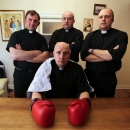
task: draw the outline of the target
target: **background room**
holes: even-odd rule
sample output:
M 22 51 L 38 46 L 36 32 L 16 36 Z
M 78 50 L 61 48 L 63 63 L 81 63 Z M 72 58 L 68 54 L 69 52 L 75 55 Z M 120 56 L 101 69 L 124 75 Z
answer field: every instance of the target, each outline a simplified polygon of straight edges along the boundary
M 0 0 L 1 4 L 0 5 L 0 9 L 3 10 L 22 10 L 26 12 L 28 10 L 36 10 L 41 16 L 44 15 L 57 15 L 57 13 L 59 17 L 63 12 L 68 10 L 73 12 L 75 16 L 75 22 L 74 27 L 80 30 L 84 33 L 84 37 L 85 36 L 90 32 L 95 30 L 98 29 L 97 19 L 97 15 L 95 14 L 94 13 L 94 4 L 101 4 L 106 5 L 107 8 L 111 8 L 114 12 L 115 17 L 114 18 L 114 22 L 112 27 L 123 31 L 127 32 L 129 38 L 130 34 L 130 26 L 129 28 L 130 19 L 129 15 L 130 9 L 130 0 L 121 1 L 121 0 L 118 1 L 118 5 L 116 0 L 112 1 L 113 0 L 107 1 L 109 0 L 81 0 L 83 1 L 75 0 L 70 0 L 72 1 L 66 0 L 61 0 L 63 1 L 57 0 L 54 1 L 50 0 L 37 0 L 39 1 L 33 0 L 27 0 L 29 1 L 24 0 L 20 1 L 14 0 L 12 0 L 10 4 L 9 4 L 8 0 Z M 6 50 L 6 45 L 7 47 L 8 40 L 3 40 L 2 33 L 2 29 L 0 24 L 0 30 L 1 28 L 0 35 L 0 60 L 4 63 L 7 76 L 8 80 L 8 87 L 13 90 L 13 77 L 14 67 L 13 62 L 10 55 Z M 129 40 L 127 50 L 122 60 L 122 66 L 121 70 L 116 73 L 117 74 L 118 82 L 117 89 L 130 89 L 130 78 L 129 80 L 130 74 L 129 68 L 130 64 L 129 60 L 130 50 Z M 91 28 L 89 31 L 84 31 L 84 27 L 87 20 L 90 20 Z M 84 67 L 85 67 L 85 62 L 84 62 L 80 60 L 79 63 L 80 64 Z M 40 25 L 37 31 L 41 33 L 41 28 L 42 26 Z M 41 23 L 44 18 L 42 16 Z M 58 18 L 58 21 L 60 21 L 60 18 Z

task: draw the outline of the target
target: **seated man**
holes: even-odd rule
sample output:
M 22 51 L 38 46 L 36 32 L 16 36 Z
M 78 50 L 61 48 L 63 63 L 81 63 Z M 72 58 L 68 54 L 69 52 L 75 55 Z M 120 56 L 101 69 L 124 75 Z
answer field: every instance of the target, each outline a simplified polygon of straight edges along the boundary
M 85 104 L 87 103 L 90 108 L 89 91 L 89 85 L 87 81 L 87 79 L 83 70 L 81 66 L 78 64 L 70 60 L 69 60 L 71 53 L 70 49 L 68 44 L 63 42 L 58 42 L 55 46 L 53 53 L 54 57 L 55 58 L 50 58 L 43 63 L 38 70 L 34 78 L 34 79 L 30 85 L 27 93 L 28 97 L 31 97 L 32 98 L 31 107 L 33 113 L 35 113 L 34 109 L 33 110 L 32 107 L 33 104 L 33 109 L 34 107 L 34 102 L 41 100 L 42 100 L 42 97 L 49 98 L 79 98 L 78 101 L 85 102 Z M 78 124 L 76 121 L 76 125 L 79 125 L 80 123 Z M 30 96 L 30 91 L 32 95 Z M 82 123 L 81 124 L 84 122 L 82 121 L 81 120 Z M 85 100 L 85 101 L 82 100 L 86 99 Z M 88 109 L 88 107 L 85 108 Z M 86 115 L 85 118 L 87 117 Z
M 32 99 L 34 98 L 38 98 L 42 99 L 42 97 L 41 92 L 42 92 L 46 91 L 44 96 L 47 98 L 74 98 L 79 97 L 79 99 L 85 98 L 89 98 L 89 86 L 86 77 L 82 68 L 80 65 L 70 60 L 69 60 L 71 53 L 69 46 L 69 45 L 63 42 L 58 42 L 55 47 L 53 52 L 54 58 L 51 58 L 41 65 L 36 74 L 33 81 L 32 82 L 29 87 L 28 92 L 30 92 L 32 88 L 35 88 L 36 92 L 32 90 Z M 45 68 L 43 69 L 43 68 L 47 61 L 50 61 L 51 67 L 50 74 L 49 72 L 48 76 L 50 79 L 51 88 L 49 87 L 48 86 L 44 88 L 44 86 L 45 84 L 42 85 L 42 81 L 45 76 L 44 75 L 43 70 L 44 70 L 45 72 Z M 47 90 L 48 91 L 44 90 L 48 87 L 49 91 Z M 50 68 L 48 65 L 47 72 Z M 42 90 L 36 90 L 37 89 L 41 88 L 40 89 Z M 41 75 L 42 73 L 43 77 Z M 42 94 L 44 94 L 43 92 Z

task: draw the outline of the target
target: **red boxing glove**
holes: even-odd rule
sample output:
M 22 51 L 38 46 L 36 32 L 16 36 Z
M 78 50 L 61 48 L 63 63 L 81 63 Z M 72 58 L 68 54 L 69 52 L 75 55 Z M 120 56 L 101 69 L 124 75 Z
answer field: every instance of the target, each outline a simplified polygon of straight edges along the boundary
M 80 100 L 76 100 L 72 101 L 68 107 L 68 118 L 71 124 L 76 125 L 74 126 L 79 126 L 84 124 L 86 122 L 90 109 L 91 105 L 90 107 L 91 103 L 90 100 L 86 98 L 84 98 Z
M 40 99 L 36 101 L 32 104 L 34 105 L 30 107 L 32 107 L 32 115 L 35 121 L 39 126 L 43 127 L 47 127 L 51 126 L 54 122 L 55 114 L 55 107 L 53 103 L 53 102 L 46 100 L 40 100 Z

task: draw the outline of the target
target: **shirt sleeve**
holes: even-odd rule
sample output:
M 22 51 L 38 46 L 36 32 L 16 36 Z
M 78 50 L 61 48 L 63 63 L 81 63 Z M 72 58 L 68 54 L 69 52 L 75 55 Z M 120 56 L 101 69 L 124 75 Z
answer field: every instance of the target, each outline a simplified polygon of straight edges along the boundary
M 80 95 L 80 93 L 85 92 L 89 92 L 89 88 L 90 88 L 87 78 L 81 66 L 78 66 L 80 67 L 76 69 L 78 70 L 77 77 L 77 85 L 78 95 Z
M 70 45 L 69 43 L 70 47 L 72 54 L 76 54 L 80 52 L 82 44 L 83 44 L 83 33 L 81 31 L 77 30 L 75 31 L 77 32 L 73 32 L 74 34 L 73 33 L 74 37 L 74 42 L 73 40 L 74 44 L 70 43 Z M 73 36 L 72 35 L 72 37 L 73 37 Z
M 58 30 L 54 31 L 49 42 L 49 51 L 52 52 L 53 52 L 54 48 L 55 45 L 58 40 Z
M 42 52 L 46 51 L 50 51 L 49 50 L 48 46 L 47 41 L 44 36 L 41 36 L 41 40 L 42 44 L 41 50 Z
M 91 37 L 90 32 L 85 38 L 83 42 L 83 44 L 81 48 L 80 56 L 83 61 L 85 61 L 85 58 L 89 55 L 91 54 L 88 52 L 88 51 L 91 45 L 91 40 L 90 42 Z
M 9 53 L 9 48 L 12 47 L 16 48 L 15 47 L 15 46 L 18 42 L 19 44 L 19 39 L 18 32 L 14 32 L 11 36 L 7 45 L 6 49 Z
M 113 49 L 113 48 L 108 50 L 108 51 L 111 55 L 114 61 L 117 61 L 123 58 L 124 53 L 125 54 L 127 47 L 128 42 L 128 38 L 127 33 L 123 32 L 120 31 L 120 33 L 117 38 L 115 42 L 117 43 L 115 44 L 120 46 L 119 47 L 118 49 Z

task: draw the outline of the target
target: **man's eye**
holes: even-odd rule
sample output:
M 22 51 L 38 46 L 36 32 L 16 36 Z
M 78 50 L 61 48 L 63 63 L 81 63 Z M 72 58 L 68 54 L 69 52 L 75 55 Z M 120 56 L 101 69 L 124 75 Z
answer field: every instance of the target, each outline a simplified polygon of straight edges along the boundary
M 64 55 L 68 55 L 68 52 L 64 52 Z
M 99 16 L 99 19 L 106 18 L 110 18 L 110 16 L 108 15 L 104 15 L 106 16 Z
M 70 17 L 66 18 L 63 18 L 63 20 L 67 20 L 66 19 L 70 21 L 71 20 L 73 19 Z
M 35 23 L 39 22 L 37 21 L 39 20 L 34 20 Z
M 58 56 L 61 52 L 57 52 Z
M 66 20 L 66 18 L 61 18 L 64 20 Z
M 66 19 L 71 20 L 73 19 L 69 17 L 69 18 Z
M 106 15 L 105 18 L 110 18 L 110 16 L 108 15 Z

